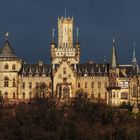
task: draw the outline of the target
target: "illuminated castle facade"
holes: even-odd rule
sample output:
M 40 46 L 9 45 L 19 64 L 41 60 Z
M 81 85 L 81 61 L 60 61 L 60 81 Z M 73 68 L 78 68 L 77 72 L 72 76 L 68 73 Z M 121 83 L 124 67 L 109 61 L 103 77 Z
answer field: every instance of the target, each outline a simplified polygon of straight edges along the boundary
M 41 61 L 37 63 L 33 64 L 26 64 L 23 60 L 16 56 L 8 40 L 8 36 L 6 35 L 3 45 L 0 51 L 0 93 L 5 100 L 22 100 L 24 101 L 29 100 L 35 97 L 45 97 L 50 96 L 62 98 L 68 98 L 75 97 L 77 93 L 81 91 L 87 94 L 85 95 L 94 101 L 102 101 L 112 105 L 118 105 L 129 102 L 133 104 L 140 101 L 140 88 L 139 84 L 140 79 L 139 72 L 139 68 L 137 64 L 135 53 L 135 49 L 134 48 L 132 62 L 130 65 L 119 65 L 117 61 L 116 46 L 115 40 L 113 37 L 112 46 L 112 58 L 110 64 L 105 62 L 98 64 L 92 61 L 87 63 L 80 63 L 80 48 L 79 33 L 77 28 L 76 38 L 73 42 L 73 18 L 69 17 L 62 17 L 58 19 L 58 43 L 55 42 L 54 29 L 52 33 L 52 39 L 50 45 L 51 64 L 46 64 Z

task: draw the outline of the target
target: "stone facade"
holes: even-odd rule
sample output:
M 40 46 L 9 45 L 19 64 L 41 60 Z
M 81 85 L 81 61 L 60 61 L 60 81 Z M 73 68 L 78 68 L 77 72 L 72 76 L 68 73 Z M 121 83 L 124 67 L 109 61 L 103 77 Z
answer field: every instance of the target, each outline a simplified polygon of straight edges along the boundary
M 53 95 L 54 97 L 65 98 L 71 98 L 75 97 L 78 90 L 83 90 L 86 95 L 94 101 L 102 101 L 114 106 L 119 105 L 123 103 L 129 103 L 133 104 L 140 101 L 140 94 L 139 83 L 140 79 L 139 72 L 139 68 L 137 64 L 134 49 L 133 55 L 132 64 L 128 65 L 119 65 L 117 61 L 116 45 L 114 37 L 113 40 L 112 58 L 110 64 L 105 62 L 100 64 L 93 62 L 84 63 L 80 63 L 80 46 L 78 28 L 77 31 L 77 35 L 74 44 L 73 41 L 73 18 L 67 17 L 58 18 L 58 45 L 55 41 L 54 34 L 53 30 L 52 39 L 50 45 L 51 64 L 46 64 L 41 61 L 37 63 L 33 64 L 27 64 L 22 60 L 16 56 L 6 36 L 5 40 L 0 52 L 0 93 L 4 98 L 6 100 L 27 100 L 31 99 L 35 97 L 44 97 Z

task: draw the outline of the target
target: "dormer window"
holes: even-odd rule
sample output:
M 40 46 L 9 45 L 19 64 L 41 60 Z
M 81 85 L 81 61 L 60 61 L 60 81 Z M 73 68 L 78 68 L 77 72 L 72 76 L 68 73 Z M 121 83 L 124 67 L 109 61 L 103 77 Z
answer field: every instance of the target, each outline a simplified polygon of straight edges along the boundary
M 16 82 L 14 77 L 13 80 L 13 87 L 16 87 Z
M 15 70 L 16 68 L 15 64 L 12 65 L 12 70 Z
M 5 69 L 9 69 L 9 65 L 6 63 L 4 67 Z

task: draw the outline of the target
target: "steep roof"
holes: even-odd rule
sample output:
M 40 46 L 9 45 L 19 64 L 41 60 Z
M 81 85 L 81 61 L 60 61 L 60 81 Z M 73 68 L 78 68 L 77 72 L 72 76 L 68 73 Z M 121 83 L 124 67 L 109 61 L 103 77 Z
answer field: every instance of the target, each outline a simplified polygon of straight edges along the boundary
M 78 64 L 76 65 L 77 69 L 77 75 L 80 76 L 85 76 L 83 75 L 92 76 L 108 76 L 108 74 L 109 64 L 98 64 L 92 63 L 94 64 L 87 63 L 83 63 L 85 64 Z
M 17 58 L 17 57 L 14 52 L 8 40 L 6 39 L 4 42 L 2 47 L 0 51 L 0 58 Z
M 41 66 L 39 63 L 33 64 L 23 64 L 21 69 L 19 73 L 19 75 L 30 76 L 28 75 L 36 76 L 36 75 L 40 76 L 44 75 L 45 76 L 50 76 L 51 74 L 51 65 L 49 64 L 45 64 L 42 62 Z

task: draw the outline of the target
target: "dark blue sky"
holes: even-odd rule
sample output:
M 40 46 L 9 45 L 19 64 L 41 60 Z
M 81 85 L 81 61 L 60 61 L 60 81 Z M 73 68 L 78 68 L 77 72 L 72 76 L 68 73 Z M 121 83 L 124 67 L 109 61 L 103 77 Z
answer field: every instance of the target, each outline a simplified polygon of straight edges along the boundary
M 140 54 L 139 56 L 140 48 L 140 0 L 0 0 L 0 43 L 2 47 L 2 45 L 4 32 L 10 32 L 10 41 L 14 50 L 15 50 L 16 54 L 22 58 L 27 62 L 35 62 L 40 59 L 46 62 L 50 62 L 50 47 L 49 47 L 51 36 L 51 30 L 53 27 L 57 29 L 57 17 L 64 15 L 64 7 L 67 7 L 67 15 L 74 16 L 75 23 L 75 27 L 79 26 L 80 32 L 79 36 L 81 44 L 81 61 L 83 62 L 91 60 L 98 62 L 102 62 L 105 55 L 109 61 L 111 55 L 112 47 L 112 36 L 113 32 L 115 33 L 119 63 L 130 63 L 131 61 L 133 46 L 133 42 L 136 41 L 136 53 L 138 61 L 140 61 Z

